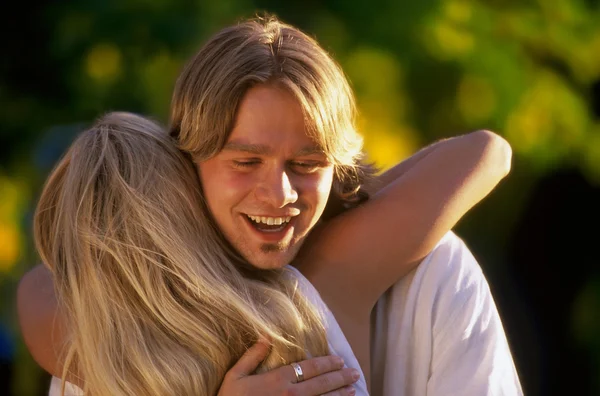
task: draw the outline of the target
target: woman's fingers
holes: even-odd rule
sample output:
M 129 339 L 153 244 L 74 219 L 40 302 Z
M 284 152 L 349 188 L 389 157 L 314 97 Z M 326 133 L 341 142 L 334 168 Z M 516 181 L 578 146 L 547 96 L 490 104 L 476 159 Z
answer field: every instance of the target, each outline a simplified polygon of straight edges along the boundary
M 359 374 L 357 370 L 348 368 L 344 368 L 342 369 L 329 372 L 316 376 L 302 382 L 293 385 L 296 394 L 303 395 L 320 395 L 324 394 L 339 395 L 353 395 L 354 389 L 350 386 L 359 379 Z
M 353 396 L 356 394 L 356 390 L 351 386 L 346 386 L 346 387 L 330 392 L 320 395 L 323 396 Z
M 251 375 L 268 355 L 270 347 L 268 341 L 260 341 L 250 347 L 226 375 L 220 394 L 229 394 L 236 386 L 245 391 L 239 394 L 254 394 L 254 389 L 262 389 L 278 395 L 282 393 L 309 396 L 326 394 L 332 396 L 341 396 L 354 395 L 354 389 L 350 386 L 359 379 L 359 373 L 356 369 L 344 368 L 343 360 L 336 356 L 326 356 L 309 359 L 298 363 L 302 373 L 297 375 L 292 365 L 287 365 L 267 373 L 258 375 Z
M 337 356 L 323 356 L 302 361 L 298 363 L 302 371 L 304 380 L 305 381 L 323 374 L 337 370 L 343 369 L 344 364 L 343 360 Z M 283 375 L 293 383 L 298 383 L 294 368 L 290 365 L 278 369 L 283 371 Z
M 260 340 L 249 348 L 228 372 L 227 375 L 235 376 L 237 378 L 247 376 L 254 372 L 261 363 L 268 355 L 270 347 L 267 341 L 263 340 Z

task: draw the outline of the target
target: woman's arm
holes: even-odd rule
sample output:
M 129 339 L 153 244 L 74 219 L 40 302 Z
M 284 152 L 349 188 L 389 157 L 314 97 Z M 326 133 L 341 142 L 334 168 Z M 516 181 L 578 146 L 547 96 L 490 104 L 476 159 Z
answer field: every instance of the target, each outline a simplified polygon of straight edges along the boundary
M 312 233 L 300 257 L 298 267 L 319 291 L 336 315 L 348 311 L 355 315 L 367 315 L 380 296 L 402 276 L 415 267 L 433 248 L 445 233 L 452 229 L 464 214 L 488 194 L 510 170 L 511 150 L 509 144 L 497 134 L 487 131 L 477 131 L 472 133 L 440 141 L 420 151 L 412 157 L 379 176 L 374 183 L 366 187 L 373 195 L 369 201 L 334 218 Z
M 64 336 L 58 312 L 58 306 L 55 294 L 51 272 L 40 263 L 27 272 L 20 280 L 17 291 L 17 309 L 20 329 L 24 342 L 35 361 L 45 370 L 52 375 L 60 377 L 62 373 L 62 368 L 59 362 L 62 347 L 64 343 Z
M 396 180 L 412 168 L 423 159 L 437 149 L 438 149 L 452 139 L 441 139 L 421 149 L 412 155 L 381 174 L 367 180 L 365 184 L 360 188 L 363 190 L 371 197 L 377 194 L 380 190 Z
M 336 356 L 327 356 L 310 359 L 299 363 L 303 369 L 305 381 L 296 384 L 293 368 L 289 365 L 258 375 L 251 375 L 269 352 L 269 347 L 259 343 L 248 350 L 248 351 L 226 375 L 218 396 L 263 394 L 272 396 L 291 394 L 311 396 L 337 391 L 340 396 L 353 394 L 352 384 L 356 382 L 359 374 L 357 370 L 352 368 L 344 368 L 343 360 Z M 60 313 L 54 290 L 52 274 L 44 265 L 37 265 L 25 274 L 19 283 L 17 294 L 17 307 L 21 332 L 26 345 L 34 359 L 42 368 L 55 377 L 60 378 L 62 374 L 62 366 L 60 362 L 60 352 L 65 340 L 65 333 L 60 324 Z M 69 382 L 83 389 L 83 380 L 74 376 L 66 378 Z

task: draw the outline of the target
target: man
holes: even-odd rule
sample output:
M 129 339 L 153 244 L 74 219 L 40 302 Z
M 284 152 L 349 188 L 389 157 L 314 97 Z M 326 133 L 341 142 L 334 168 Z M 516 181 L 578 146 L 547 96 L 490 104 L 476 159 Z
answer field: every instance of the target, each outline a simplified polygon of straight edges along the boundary
M 361 162 L 362 139 L 354 130 L 354 105 L 351 91 L 338 66 L 313 40 L 291 27 L 273 20 L 248 22 L 222 30 L 207 43 L 182 72 L 173 97 L 171 134 L 196 163 L 205 199 L 215 223 L 232 247 L 250 264 L 261 269 L 274 269 L 292 263 L 310 280 L 334 314 L 349 341 L 368 381 L 373 366 L 371 388 L 375 394 L 520 394 L 520 386 L 498 316 L 485 281 L 472 256 L 453 234 L 446 234 L 467 210 L 485 196 L 508 171 L 511 151 L 498 135 L 482 131 L 434 144 L 379 177 L 369 179 L 370 168 Z M 51 280 L 40 270 L 24 277 L 19 289 L 19 311 L 26 341 L 34 351 L 54 343 L 37 340 L 40 332 L 47 331 L 57 308 L 50 306 L 39 311 L 44 299 L 39 284 L 50 290 Z M 248 376 L 267 353 L 259 344 L 225 378 L 221 394 L 265 394 L 266 383 L 269 389 L 288 389 L 290 366 L 278 369 L 281 375 Z M 319 368 L 302 383 L 316 382 L 330 370 Z M 296 378 L 300 382 L 311 363 L 302 361 Z M 348 211 L 344 214 L 321 221 L 327 206 L 333 213 Z M 371 330 L 368 319 L 376 302 L 375 325 Z M 419 268 L 407 277 L 398 280 L 420 262 Z M 366 192 L 373 196 L 366 203 Z

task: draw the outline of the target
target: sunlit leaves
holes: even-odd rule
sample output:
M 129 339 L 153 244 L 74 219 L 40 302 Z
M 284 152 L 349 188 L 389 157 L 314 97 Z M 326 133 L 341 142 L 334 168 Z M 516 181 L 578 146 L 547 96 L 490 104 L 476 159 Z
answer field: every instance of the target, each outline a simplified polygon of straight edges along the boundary
M 114 45 L 106 43 L 101 43 L 91 48 L 85 59 L 85 70 L 88 76 L 97 82 L 107 84 L 115 80 L 122 68 L 122 56 L 120 50 Z
M 554 74 L 546 71 L 542 71 L 534 76 L 529 89 L 516 107 L 514 112 L 508 117 L 505 129 L 506 135 L 512 143 L 515 151 L 533 156 L 538 160 L 538 165 L 543 166 L 550 165 L 564 155 L 572 154 L 583 149 L 585 142 L 585 138 L 589 131 L 589 115 L 583 98 L 575 92 L 560 78 Z
M 165 48 L 155 54 L 142 64 L 139 71 L 139 77 L 141 81 L 140 89 L 144 90 L 148 112 L 164 120 L 168 119 L 168 112 L 171 95 L 176 77 L 179 73 L 184 60 L 173 57 Z
M 469 75 L 465 75 L 461 81 L 458 88 L 457 103 L 459 111 L 466 121 L 473 124 L 478 122 L 487 121 L 495 109 L 496 105 L 496 94 L 494 89 L 488 80 L 480 77 Z
M 24 237 L 20 228 L 21 218 L 24 212 L 26 202 L 29 197 L 25 185 L 10 179 L 4 175 L 0 173 L 0 269 L 0 273 L 9 271 L 15 265 L 22 255 Z
M 359 117 L 358 128 L 365 137 L 365 149 L 370 156 L 381 168 L 385 169 L 411 154 L 416 148 L 418 139 L 414 130 L 407 125 L 406 119 L 409 115 L 410 104 L 403 85 L 403 70 L 399 61 L 391 53 L 378 49 L 361 46 L 349 54 L 343 65 L 353 83 L 354 88 L 358 95 Z

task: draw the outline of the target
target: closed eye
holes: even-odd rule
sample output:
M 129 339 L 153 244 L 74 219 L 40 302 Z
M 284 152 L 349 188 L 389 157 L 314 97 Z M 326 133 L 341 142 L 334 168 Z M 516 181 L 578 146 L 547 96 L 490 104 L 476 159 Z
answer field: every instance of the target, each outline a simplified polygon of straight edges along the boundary
M 321 162 L 317 161 L 294 161 L 290 163 L 290 165 L 293 169 L 295 171 L 299 173 L 311 173 L 315 171 L 324 166 L 325 165 Z
M 234 160 L 232 161 L 235 167 L 242 168 L 247 168 L 255 166 L 260 164 L 262 162 L 258 159 L 249 159 L 245 160 Z

